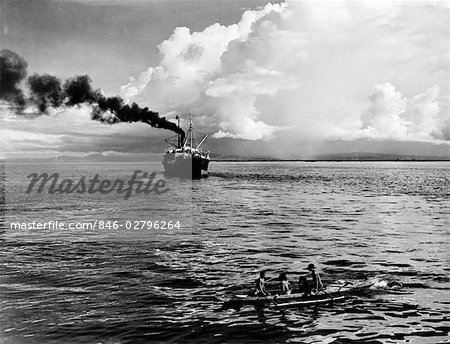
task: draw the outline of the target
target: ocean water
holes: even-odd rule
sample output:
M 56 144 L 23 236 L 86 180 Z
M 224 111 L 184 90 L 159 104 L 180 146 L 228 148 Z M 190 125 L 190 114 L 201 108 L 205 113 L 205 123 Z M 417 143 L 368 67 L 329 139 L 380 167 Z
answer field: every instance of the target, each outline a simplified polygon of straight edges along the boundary
M 450 304 L 449 291 L 450 163 L 426 162 L 255 162 L 249 163 L 211 162 L 209 178 L 197 181 L 170 179 L 168 184 L 173 192 L 162 196 L 138 195 L 125 200 L 119 195 L 78 195 L 30 195 L 22 192 L 24 176 L 35 170 L 45 170 L 48 166 L 11 165 L 2 172 L 5 214 L 0 242 L 0 343 L 7 343 L 319 343 L 448 343 Z M 374 293 L 356 296 L 335 305 L 281 310 L 274 308 L 256 309 L 250 306 L 239 309 L 223 308 L 224 301 L 234 292 L 247 292 L 260 269 L 267 269 L 270 278 L 286 270 L 290 279 L 294 281 L 311 261 L 318 266 L 325 284 L 340 280 L 358 281 L 373 277 L 401 282 L 402 289 L 384 289 Z M 9 221 L 92 221 L 101 219 L 122 222 L 140 220 L 169 220 L 181 222 L 181 229 L 119 229 L 37 230 L 9 229 Z M 160 165 L 112 164 L 62 164 L 57 167 L 71 176 L 96 173 L 124 177 L 134 170 L 161 170 Z

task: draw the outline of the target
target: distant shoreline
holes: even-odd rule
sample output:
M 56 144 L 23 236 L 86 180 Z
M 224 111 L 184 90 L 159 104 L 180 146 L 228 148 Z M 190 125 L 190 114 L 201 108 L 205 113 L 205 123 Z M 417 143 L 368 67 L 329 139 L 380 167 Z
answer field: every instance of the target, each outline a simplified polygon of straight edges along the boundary
M 433 155 L 376 153 L 366 152 L 351 152 L 349 153 L 334 153 L 318 155 L 307 158 L 288 159 L 276 158 L 269 156 L 249 156 L 212 154 L 211 162 L 238 162 L 242 163 L 249 162 L 301 162 L 305 163 L 326 162 L 450 162 L 450 155 Z M 0 163 L 8 162 L 13 163 L 90 163 L 143 163 L 148 162 L 157 163 L 161 161 L 159 155 L 154 153 L 149 155 L 139 156 L 132 154 L 115 155 L 117 154 L 104 155 L 99 153 L 83 156 L 62 155 L 54 157 L 28 157 L 12 156 L 0 159 Z
M 211 162 L 450 162 L 450 158 L 448 159 L 393 159 L 389 160 L 385 159 L 353 159 L 355 160 L 347 159 L 334 159 L 330 160 L 324 159 L 238 159 L 235 160 L 231 159 L 223 159 L 217 160 L 211 159 Z
M 234 162 L 239 163 L 266 162 L 277 162 L 281 163 L 286 162 L 303 162 L 307 163 L 324 162 L 450 162 L 450 158 L 448 159 L 395 159 L 390 160 L 384 159 L 364 159 L 344 160 L 335 159 L 331 160 L 321 159 L 221 159 L 217 160 L 211 159 L 211 162 L 218 163 Z M 146 161 L 138 160 L 129 160 L 119 161 L 115 160 L 107 161 L 109 160 L 95 161 L 91 160 L 71 161 L 57 161 L 53 159 L 9 159 L 4 160 L 0 159 L 0 164 L 4 164 L 8 162 L 15 163 L 45 163 L 49 162 L 73 164 L 82 163 L 82 164 L 95 163 L 146 163 Z

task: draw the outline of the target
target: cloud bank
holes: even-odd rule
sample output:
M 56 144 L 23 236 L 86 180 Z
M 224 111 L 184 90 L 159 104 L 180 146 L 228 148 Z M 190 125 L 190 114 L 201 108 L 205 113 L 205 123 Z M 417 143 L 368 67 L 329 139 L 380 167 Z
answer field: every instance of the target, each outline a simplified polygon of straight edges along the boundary
M 410 138 L 417 140 L 430 140 L 437 138 L 448 139 L 445 135 L 445 132 L 440 129 L 445 127 L 446 123 L 440 124 L 438 116 L 441 110 L 438 103 L 439 91 L 439 87 L 435 86 L 425 91 L 425 93 L 417 95 L 409 99 L 405 98 L 394 86 L 389 83 L 374 86 L 375 90 L 369 98 L 371 102 L 369 107 L 362 117 L 363 123 L 363 128 L 362 132 L 368 137 L 383 139 L 395 139 L 402 140 Z
M 191 32 L 187 27 L 178 27 L 169 38 L 159 45 L 160 57 L 159 65 L 150 67 L 121 88 L 121 94 L 127 101 L 134 101 L 164 113 L 192 111 L 198 117 L 196 121 L 213 132 L 216 138 L 236 138 L 252 140 L 292 136 L 298 140 L 371 138 L 418 141 L 449 140 L 449 88 L 448 9 L 442 2 L 407 3 L 338 1 L 332 2 L 304 2 L 288 1 L 281 4 L 267 4 L 264 8 L 246 11 L 239 22 L 228 26 L 214 24 L 199 32 Z

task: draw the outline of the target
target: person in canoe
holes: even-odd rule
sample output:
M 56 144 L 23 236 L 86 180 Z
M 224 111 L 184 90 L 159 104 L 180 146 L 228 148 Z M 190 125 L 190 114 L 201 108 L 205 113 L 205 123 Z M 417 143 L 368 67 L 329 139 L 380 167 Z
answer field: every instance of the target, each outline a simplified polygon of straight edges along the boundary
M 299 283 L 298 285 L 300 294 L 301 293 L 303 293 L 303 298 L 305 298 L 313 293 L 316 293 L 322 290 L 323 290 L 324 287 L 320 276 L 316 271 L 314 264 L 312 264 L 312 263 L 308 265 L 307 270 L 311 272 L 311 279 L 309 282 L 306 274 L 299 277 Z
M 311 289 L 312 291 L 311 285 L 308 281 L 306 276 L 304 275 L 303 275 L 299 277 L 299 281 L 298 286 L 299 293 L 303 293 L 302 298 L 306 298 L 307 296 L 311 294 Z
M 311 279 L 312 277 L 311 285 L 311 291 L 316 293 L 320 291 L 324 288 L 320 275 L 316 272 L 316 268 L 314 264 L 310 263 L 307 268 L 307 270 L 311 272 Z
M 267 282 L 265 278 L 266 273 L 265 271 L 261 271 L 258 279 L 256 279 L 255 284 L 256 284 L 255 287 L 254 295 L 257 296 L 270 296 L 270 293 L 266 290 L 265 283 Z
M 278 277 L 280 283 L 281 295 L 290 295 L 292 291 L 292 288 L 288 280 L 287 275 L 285 272 L 283 272 L 279 275 L 279 279 Z

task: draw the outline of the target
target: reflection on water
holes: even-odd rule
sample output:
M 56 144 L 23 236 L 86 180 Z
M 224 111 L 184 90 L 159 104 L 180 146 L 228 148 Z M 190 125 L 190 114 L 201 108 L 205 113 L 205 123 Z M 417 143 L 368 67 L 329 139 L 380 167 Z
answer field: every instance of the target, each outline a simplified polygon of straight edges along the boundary
M 67 341 L 85 343 L 116 343 L 181 342 L 214 343 L 232 342 L 371 343 L 439 343 L 448 340 L 450 304 L 448 300 L 449 176 L 450 164 L 442 163 L 212 163 L 210 178 L 192 183 L 193 226 L 184 232 L 171 233 L 139 232 L 17 232 L 6 231 L 1 246 L 1 315 L 0 327 L 2 343 L 59 343 Z M 267 267 L 269 276 L 276 276 L 280 271 L 287 270 L 292 279 L 303 273 L 308 261 L 320 266 L 325 283 L 337 280 L 358 280 L 373 276 L 386 275 L 403 283 L 404 289 L 359 296 L 331 306 L 281 310 L 273 308 L 257 309 L 250 306 L 238 310 L 222 308 L 223 302 L 232 292 L 248 290 L 260 269 Z M 110 216 L 110 206 L 99 201 L 90 203 L 90 212 L 83 217 Z M 130 212 L 136 211 L 136 203 L 122 203 L 113 213 L 116 218 L 128 219 Z M 81 215 L 84 204 L 70 205 L 60 204 L 59 214 Z M 46 204 L 36 204 L 41 217 L 56 210 Z M 11 203 L 23 202 L 18 195 Z M 87 168 L 103 169 L 104 165 Z

